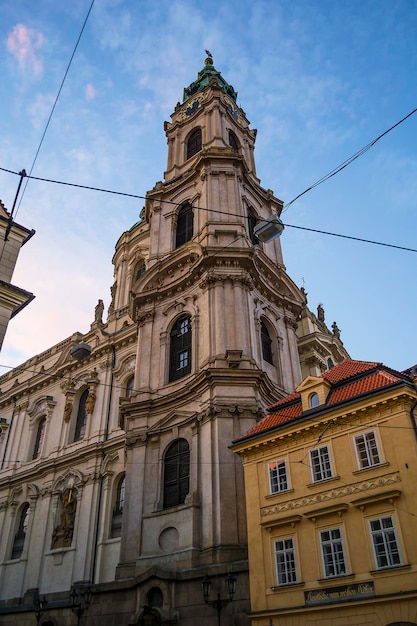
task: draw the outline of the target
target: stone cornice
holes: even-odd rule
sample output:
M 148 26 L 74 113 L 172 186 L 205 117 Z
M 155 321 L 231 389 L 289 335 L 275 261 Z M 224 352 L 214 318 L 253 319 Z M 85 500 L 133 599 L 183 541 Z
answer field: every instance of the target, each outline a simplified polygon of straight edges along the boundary
M 95 462 L 96 471 L 87 473 L 91 480 L 98 480 L 102 462 L 103 454 L 110 454 L 112 450 L 118 450 L 124 443 L 125 437 L 125 433 L 121 432 L 120 436 L 104 441 L 84 444 L 82 447 L 82 461 L 80 465 L 80 446 L 66 447 L 64 456 L 54 456 L 53 452 L 49 457 L 45 458 L 42 457 L 33 461 L 15 463 L 13 467 L 6 468 L 0 472 L 0 489 L 5 489 L 9 490 L 26 483 L 37 483 L 51 476 L 55 477 L 66 472 L 71 471 L 76 467 L 86 467 L 93 459 Z
M 298 511 L 314 505 L 317 509 L 318 504 L 326 513 L 329 505 L 321 506 L 325 503 L 330 503 L 341 498 L 345 498 L 359 494 L 363 494 L 401 482 L 401 478 L 399 472 L 392 473 L 349 484 L 344 484 L 339 487 L 334 487 L 331 489 L 318 492 L 320 493 L 304 495 L 300 497 L 269 505 L 261 508 L 260 513 L 262 518 L 275 515 L 288 514 L 289 511 Z M 316 511 L 310 513 L 306 512 L 307 517 L 316 516 L 320 514 Z M 361 498 L 360 501 L 365 500 L 372 500 L 371 496 L 366 498 Z M 354 504 L 360 500 L 352 500 L 351 503 Z M 383 499 L 383 493 L 378 495 Z M 393 492 L 389 491 L 387 497 Z

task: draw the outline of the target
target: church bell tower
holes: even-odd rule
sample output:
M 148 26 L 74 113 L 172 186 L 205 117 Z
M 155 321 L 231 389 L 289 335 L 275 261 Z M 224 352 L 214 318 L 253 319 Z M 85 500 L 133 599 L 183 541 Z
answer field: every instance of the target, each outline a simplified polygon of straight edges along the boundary
M 238 578 L 237 602 L 227 610 L 244 612 L 248 607 L 245 507 L 241 462 L 228 448 L 232 441 L 248 430 L 270 405 L 294 390 L 301 380 L 295 323 L 305 303 L 304 296 L 285 272 L 279 239 L 261 244 L 253 230 L 257 223 L 281 212 L 283 204 L 270 190 L 262 187 L 256 173 L 254 154 L 256 131 L 251 128 L 244 112 L 237 104 L 237 93 L 214 67 L 210 53 L 196 80 L 184 90 L 183 102 L 177 104 L 169 122 L 164 122 L 169 154 L 164 180 L 147 193 L 142 219 L 119 239 L 115 255 L 119 299 L 129 300 L 130 315 L 137 324 L 138 334 L 134 385 L 129 397 L 120 402 L 120 421 L 126 431 L 126 497 L 118 578 L 139 577 L 143 591 L 140 601 L 144 606 L 149 589 L 160 587 L 167 621 L 182 615 L 181 623 L 187 624 L 186 613 L 180 611 L 191 588 L 202 603 L 189 619 L 208 616 L 199 586 L 204 574 L 220 576 L 233 572 Z

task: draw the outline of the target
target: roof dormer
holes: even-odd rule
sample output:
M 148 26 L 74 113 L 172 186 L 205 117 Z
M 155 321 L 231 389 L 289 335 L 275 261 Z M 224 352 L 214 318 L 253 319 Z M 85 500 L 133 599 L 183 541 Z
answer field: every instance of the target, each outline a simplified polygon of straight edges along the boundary
M 308 376 L 295 390 L 300 393 L 301 397 L 303 412 L 310 410 L 326 403 L 328 394 L 331 388 L 331 384 L 322 377 Z

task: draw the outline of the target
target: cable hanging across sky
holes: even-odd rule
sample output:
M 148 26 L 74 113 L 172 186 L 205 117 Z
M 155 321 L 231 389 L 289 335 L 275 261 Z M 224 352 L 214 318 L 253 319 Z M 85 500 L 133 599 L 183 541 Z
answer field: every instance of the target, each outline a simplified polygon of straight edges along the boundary
M 299 194 L 289 202 L 284 204 L 283 211 L 287 210 L 295 201 L 316 187 L 337 174 L 366 152 L 381 139 L 417 112 L 417 107 L 389 128 L 353 155 L 320 179 Z M 368 239 L 306 227 L 289 224 L 284 224 L 284 226 L 297 229 L 361 242 L 376 245 L 417 253 L 417 249 L 399 245 L 376 241 Z M 99 192 L 146 200 L 146 196 L 84 185 L 40 177 L 33 176 L 29 174 L 25 176 L 29 179 L 68 186 Z M 17 172 L 1 167 L 0 170 L 14 175 L 22 176 L 22 172 Z M 211 208 L 208 208 L 212 211 L 226 214 L 226 212 Z M 207 209 L 193 205 L 193 208 L 197 210 L 207 210 Z M 172 204 L 177 203 L 166 201 Z M 227 213 L 229 216 L 234 214 Z

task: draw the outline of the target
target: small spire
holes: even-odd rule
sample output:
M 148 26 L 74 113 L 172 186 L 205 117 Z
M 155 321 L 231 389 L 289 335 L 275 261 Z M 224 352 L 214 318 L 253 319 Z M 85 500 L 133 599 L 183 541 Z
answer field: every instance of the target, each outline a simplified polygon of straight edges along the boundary
M 204 62 L 205 65 L 213 65 L 213 59 L 212 55 L 209 50 L 205 50 L 207 57 Z

